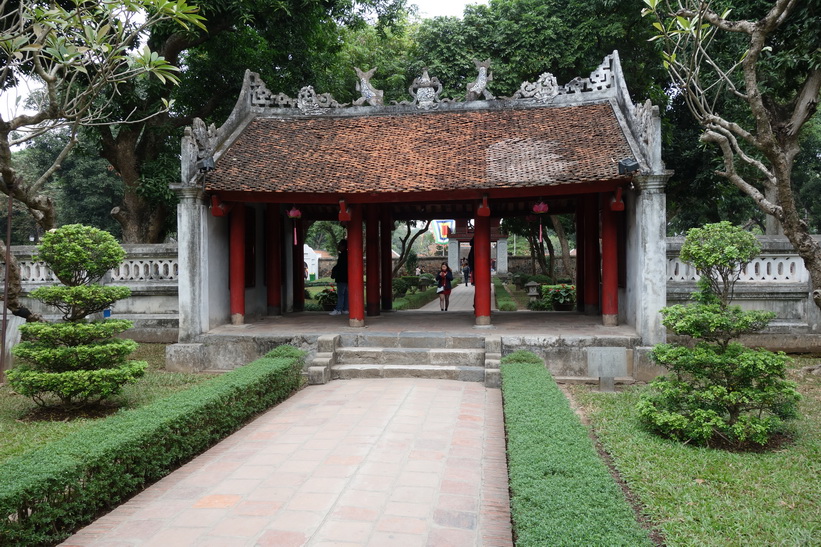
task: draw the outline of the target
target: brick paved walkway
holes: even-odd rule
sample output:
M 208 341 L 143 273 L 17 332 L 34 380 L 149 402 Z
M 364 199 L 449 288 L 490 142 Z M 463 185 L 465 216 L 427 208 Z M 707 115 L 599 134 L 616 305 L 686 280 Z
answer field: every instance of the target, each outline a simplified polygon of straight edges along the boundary
M 488 389 L 477 383 L 420 379 L 342 380 L 306 388 L 196 459 L 65 541 L 64 546 L 296 546 L 512 546 L 501 396 L 499 389 Z

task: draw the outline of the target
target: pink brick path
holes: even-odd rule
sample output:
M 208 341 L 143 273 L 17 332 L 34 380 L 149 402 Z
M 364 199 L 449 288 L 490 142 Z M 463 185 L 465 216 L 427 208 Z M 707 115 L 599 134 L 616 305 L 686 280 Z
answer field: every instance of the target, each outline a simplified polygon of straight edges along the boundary
M 501 396 L 499 389 L 488 389 L 477 383 L 419 379 L 343 380 L 319 386 L 310 386 L 172 474 L 68 539 L 64 546 L 302 546 L 512 546 Z

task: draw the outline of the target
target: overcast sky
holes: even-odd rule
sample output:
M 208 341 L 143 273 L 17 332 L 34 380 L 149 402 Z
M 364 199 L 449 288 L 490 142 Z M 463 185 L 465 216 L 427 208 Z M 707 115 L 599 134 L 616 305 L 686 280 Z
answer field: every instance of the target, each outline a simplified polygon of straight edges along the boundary
M 419 7 L 420 17 L 427 18 L 431 18 L 439 16 L 454 16 L 462 18 L 464 6 L 468 4 L 488 4 L 487 0 L 409 0 L 409 4 L 415 4 Z

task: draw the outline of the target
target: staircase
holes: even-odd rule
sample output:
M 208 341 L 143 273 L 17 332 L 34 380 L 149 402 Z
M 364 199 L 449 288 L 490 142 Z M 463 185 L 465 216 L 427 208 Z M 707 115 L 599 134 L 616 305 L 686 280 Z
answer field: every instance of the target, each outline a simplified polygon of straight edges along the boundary
M 499 362 L 501 355 L 501 340 L 499 336 L 403 333 L 393 334 L 379 334 L 375 333 L 349 338 L 336 334 L 321 335 L 317 341 L 317 352 L 306 371 L 309 384 L 323 384 L 334 379 L 377 378 L 426 378 L 481 382 L 487 387 L 500 387 Z

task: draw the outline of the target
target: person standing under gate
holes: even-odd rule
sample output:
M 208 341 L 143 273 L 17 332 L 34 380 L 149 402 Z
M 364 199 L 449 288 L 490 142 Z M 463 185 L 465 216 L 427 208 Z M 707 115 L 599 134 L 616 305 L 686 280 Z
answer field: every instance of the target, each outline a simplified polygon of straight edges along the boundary
M 328 315 L 340 315 L 348 313 L 348 270 L 347 239 L 341 239 L 338 244 L 338 259 L 336 265 L 332 268 L 331 277 L 337 282 L 337 303 L 334 309 Z
M 453 276 L 452 271 L 446 262 L 442 262 L 440 271 L 438 272 L 437 279 L 437 292 L 439 296 L 441 311 L 447 311 L 449 304 L 449 298 L 451 293 Z

